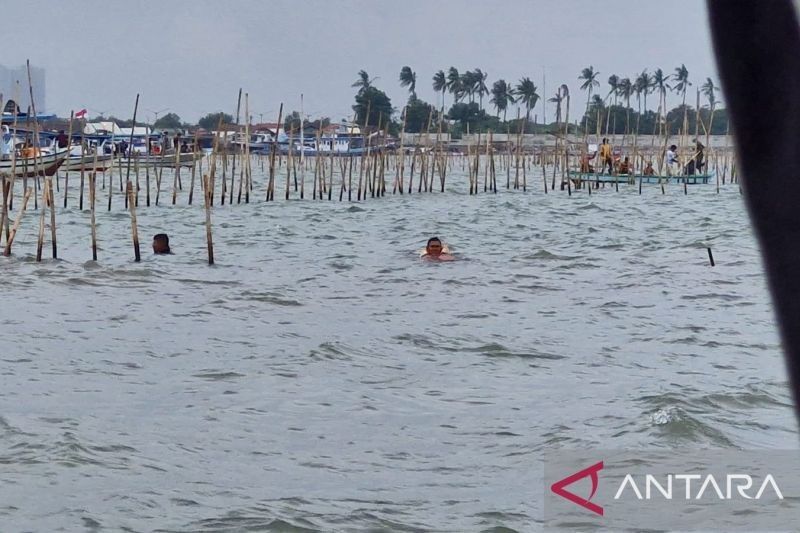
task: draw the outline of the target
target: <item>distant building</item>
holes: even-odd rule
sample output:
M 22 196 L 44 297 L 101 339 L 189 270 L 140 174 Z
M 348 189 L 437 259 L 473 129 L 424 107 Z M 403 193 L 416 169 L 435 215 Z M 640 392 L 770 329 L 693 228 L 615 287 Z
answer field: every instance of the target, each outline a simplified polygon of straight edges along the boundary
M 27 67 L 24 65 L 10 68 L 0 64 L 0 92 L 3 96 L 3 103 L 13 99 L 18 105 L 21 112 L 27 112 L 30 102 L 30 94 L 28 82 Z M 46 93 L 45 69 L 31 66 L 31 80 L 33 88 L 33 95 L 37 113 L 44 113 L 48 111 L 45 97 Z

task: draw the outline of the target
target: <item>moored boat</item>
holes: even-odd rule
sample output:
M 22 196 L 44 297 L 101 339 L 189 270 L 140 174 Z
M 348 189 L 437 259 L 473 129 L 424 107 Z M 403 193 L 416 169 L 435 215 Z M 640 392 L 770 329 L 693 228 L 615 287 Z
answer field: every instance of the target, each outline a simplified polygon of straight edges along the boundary
M 582 181 L 583 182 L 621 184 L 632 183 L 659 184 L 663 183 L 665 184 L 669 183 L 693 185 L 700 184 L 708 184 L 715 174 L 674 175 L 669 176 L 634 174 L 610 175 L 606 174 L 584 173 L 576 171 L 569 171 L 569 179 L 574 182 Z
M 83 155 L 79 154 L 72 154 L 59 170 L 74 171 L 88 171 L 103 172 L 110 168 L 114 163 L 114 154 L 101 154 L 87 153 Z
M 11 175 L 18 177 L 51 176 L 55 175 L 58 169 L 66 161 L 69 151 L 66 149 L 51 153 L 41 152 L 41 154 L 35 157 L 24 157 L 14 154 L 7 156 L 0 161 L 0 173 Z
M 180 166 L 189 167 L 193 166 L 195 161 L 201 159 L 204 154 L 200 152 L 172 153 L 167 152 L 166 154 L 147 154 L 135 153 L 133 157 L 123 156 L 119 161 L 119 165 L 123 167 L 127 166 L 130 161 L 131 166 L 136 165 L 140 167 L 153 167 L 172 168 L 176 166 Z

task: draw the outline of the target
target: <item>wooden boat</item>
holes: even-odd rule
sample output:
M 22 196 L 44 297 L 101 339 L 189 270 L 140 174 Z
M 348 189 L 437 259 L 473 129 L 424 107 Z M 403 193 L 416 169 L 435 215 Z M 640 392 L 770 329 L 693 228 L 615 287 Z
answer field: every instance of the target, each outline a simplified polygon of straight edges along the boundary
M 130 161 L 132 167 L 138 164 L 139 167 L 149 167 L 174 168 L 176 165 L 185 167 L 189 167 L 193 166 L 195 161 L 200 159 L 205 155 L 201 152 L 193 153 L 192 152 L 176 154 L 167 152 L 163 155 L 135 153 L 133 157 L 125 156 L 118 160 L 118 165 L 125 169 Z
M 98 154 L 95 161 L 95 154 L 91 153 L 83 155 L 71 155 L 59 170 L 74 171 L 90 171 L 103 172 L 109 169 L 114 163 L 114 158 L 113 154 Z
M 574 183 L 581 181 L 593 183 L 628 184 L 636 184 L 640 183 L 649 184 L 669 184 L 667 183 L 692 185 L 701 184 L 708 184 L 714 174 L 677 175 L 667 176 L 635 174 L 611 175 L 605 174 L 583 173 L 575 171 L 569 171 L 569 179 Z
M 34 158 L 23 158 L 18 156 L 12 155 L 0 160 L 0 173 L 10 175 L 14 174 L 17 177 L 33 177 L 37 175 L 42 176 L 54 176 L 58 169 L 66 161 L 69 151 L 64 149 L 53 153 L 43 151 L 41 155 Z

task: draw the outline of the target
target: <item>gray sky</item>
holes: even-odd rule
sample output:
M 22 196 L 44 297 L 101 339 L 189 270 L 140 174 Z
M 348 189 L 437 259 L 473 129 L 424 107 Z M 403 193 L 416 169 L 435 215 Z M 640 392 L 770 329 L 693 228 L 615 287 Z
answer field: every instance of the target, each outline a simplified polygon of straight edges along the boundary
M 601 95 L 607 94 L 609 74 L 633 77 L 643 69 L 661 68 L 670 73 L 683 62 L 696 86 L 710 76 L 717 82 L 703 0 L 497 0 L 269 0 L 193 1 L 87 0 L 79 2 L 41 0 L 33 11 L 27 2 L 7 2 L 3 7 L 3 20 L 21 22 L 2 26 L 2 62 L 11 68 L 30 59 L 32 64 L 46 69 L 47 111 L 68 116 L 71 109 L 130 117 L 137 91 L 145 120 L 153 120 L 153 112 L 174 112 L 187 122 L 213 111 L 234 112 L 239 87 L 249 94 L 253 120 L 275 121 L 281 101 L 285 112 L 300 108 L 300 92 L 304 93 L 305 113 L 337 120 L 352 116 L 354 90 L 350 85 L 364 68 L 400 109 L 409 95 L 398 83 L 399 69 L 408 64 L 417 74 L 417 95 L 430 102 L 440 102 L 430 86 L 433 74 L 452 65 L 462 71 L 478 67 L 489 74 L 489 85 L 500 77 L 515 84 L 523 76 L 531 77 L 543 95 L 542 75 L 545 71 L 547 98 L 553 95 L 557 86 L 566 82 L 575 101 L 585 103 L 586 93 L 579 91 L 577 78 L 582 68 L 591 65 L 600 71 Z M 541 118 L 541 103 L 534 112 Z M 670 105 L 679 103 L 673 95 Z

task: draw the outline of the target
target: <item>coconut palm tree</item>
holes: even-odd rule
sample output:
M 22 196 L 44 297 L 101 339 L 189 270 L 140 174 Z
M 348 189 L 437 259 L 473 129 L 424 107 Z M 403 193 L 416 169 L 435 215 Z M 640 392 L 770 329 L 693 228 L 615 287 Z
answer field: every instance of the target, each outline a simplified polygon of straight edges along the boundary
M 461 84 L 461 78 L 457 69 L 451 66 L 448 71 L 447 78 L 447 88 L 449 92 L 453 95 L 455 104 L 463 97 L 463 88 Z
M 413 99 L 416 99 L 416 94 L 415 90 L 416 84 L 416 73 L 412 71 L 409 66 L 404 66 L 401 70 L 399 78 L 400 83 L 401 87 L 408 87 Z
M 537 88 L 529 77 L 525 77 L 520 80 L 515 89 L 515 93 L 518 97 L 518 102 L 519 102 L 525 105 L 526 113 L 526 124 L 529 120 L 530 112 L 534 108 L 540 97 L 537 92 Z
M 589 104 L 592 94 L 594 88 L 600 85 L 597 79 L 600 73 L 599 71 L 595 71 L 592 65 L 583 69 L 577 80 L 584 82 L 580 86 L 580 90 L 588 90 L 587 99 L 585 118 L 588 114 Z
M 658 68 L 654 72 L 651 79 L 652 86 L 659 94 L 659 128 L 662 126 L 661 117 L 662 110 L 666 118 L 666 93 L 668 89 L 671 90 L 671 86 L 666 82 L 671 79 L 671 75 L 665 75 L 662 69 Z M 659 132 L 661 132 L 660 128 Z
M 707 78 L 705 83 L 701 87 L 701 91 L 708 100 L 710 111 L 709 124 L 706 133 L 706 142 L 708 145 L 708 138 L 712 129 L 715 109 L 717 102 L 716 93 L 719 89 L 719 87 L 715 85 L 711 78 Z
M 630 79 L 626 77 L 620 80 L 619 83 L 618 93 L 621 98 L 625 99 L 626 103 L 626 134 L 630 131 L 629 128 L 630 99 L 633 93 L 633 85 Z
M 370 78 L 368 74 L 365 70 L 360 70 L 358 74 L 358 79 L 350 86 L 359 88 L 359 94 L 363 93 L 371 87 L 376 78 Z
M 484 96 L 489 94 L 489 90 L 486 84 L 486 81 L 488 77 L 488 73 L 484 73 L 481 69 L 477 68 L 474 71 L 477 84 L 477 87 L 476 91 L 479 97 L 479 109 L 482 110 L 482 100 Z
M 688 81 L 688 71 L 683 63 L 681 66 L 676 68 L 674 76 L 676 83 L 673 89 L 676 93 L 682 94 L 682 103 L 685 107 L 686 92 L 688 87 L 692 85 L 692 83 Z
M 616 105 L 616 100 L 618 95 L 619 83 L 619 78 L 616 74 L 612 74 L 608 79 L 608 84 L 610 87 L 609 93 L 606 97 L 607 100 L 610 96 L 614 96 L 614 105 Z
M 556 124 L 559 124 L 561 121 L 561 106 L 563 97 L 560 91 L 561 90 L 557 90 L 554 97 L 551 97 L 548 101 L 556 104 Z
M 710 110 L 713 111 L 717 102 L 716 92 L 720 88 L 716 86 L 711 78 L 707 78 L 705 83 L 701 87 L 701 91 L 708 101 Z
M 442 114 L 444 109 L 444 103 L 445 93 L 447 89 L 447 79 L 445 74 L 443 70 L 438 70 L 433 77 L 433 88 L 435 92 L 442 92 Z
M 460 76 L 460 84 L 463 92 L 469 99 L 471 104 L 474 100 L 474 95 L 477 89 L 477 80 L 474 72 L 468 70 Z
M 503 121 L 506 121 L 507 106 L 511 103 L 515 103 L 513 91 L 506 81 L 502 79 L 495 81 L 491 90 L 492 97 L 491 102 L 496 108 L 498 117 L 501 110 L 503 112 Z
M 643 97 L 644 103 L 644 111 L 647 111 L 646 98 L 651 89 L 651 78 L 646 69 L 645 69 L 635 78 L 634 85 L 634 90 L 637 97 L 637 101 Z M 641 114 L 642 110 L 639 106 L 639 113 Z
M 650 89 L 650 77 L 646 70 L 643 70 L 635 79 L 633 86 L 633 92 L 635 93 L 637 101 L 637 108 L 638 112 L 635 132 L 638 137 L 639 127 L 642 111 L 641 101 L 643 95 L 645 102 L 645 112 L 646 110 L 646 96 Z

